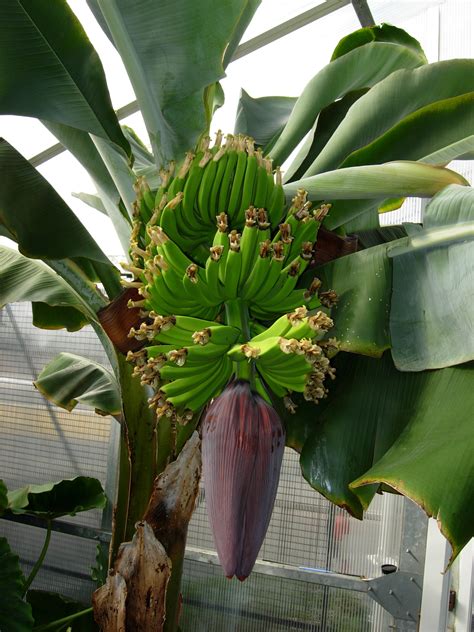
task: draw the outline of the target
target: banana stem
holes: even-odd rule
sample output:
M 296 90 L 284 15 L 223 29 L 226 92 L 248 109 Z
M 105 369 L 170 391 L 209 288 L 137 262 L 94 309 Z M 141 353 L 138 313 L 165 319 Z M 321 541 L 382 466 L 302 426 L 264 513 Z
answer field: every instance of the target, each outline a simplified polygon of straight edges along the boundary
M 237 298 L 226 301 L 225 306 L 227 324 L 239 329 L 241 333 L 239 339 L 239 343 L 245 343 L 250 339 L 249 320 L 248 309 L 247 305 L 241 298 Z M 237 379 L 243 379 L 249 382 L 253 387 L 254 383 L 254 372 L 253 361 L 244 362 L 234 362 L 234 373 Z
M 48 549 L 51 537 L 52 527 L 52 523 L 51 519 L 48 519 L 47 524 L 47 530 L 45 540 L 40 554 L 28 577 L 25 581 L 23 588 L 23 596 L 26 595 L 29 588 L 36 576 L 42 565 Z

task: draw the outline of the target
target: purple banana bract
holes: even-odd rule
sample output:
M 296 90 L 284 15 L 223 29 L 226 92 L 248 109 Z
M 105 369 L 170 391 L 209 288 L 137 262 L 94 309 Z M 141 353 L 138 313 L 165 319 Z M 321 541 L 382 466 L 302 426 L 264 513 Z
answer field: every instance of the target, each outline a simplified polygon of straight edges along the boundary
M 276 411 L 259 395 L 252 391 L 248 382 L 237 380 L 230 383 L 219 397 L 215 399 L 208 409 L 203 420 L 202 447 L 204 481 L 208 516 L 220 562 L 227 577 L 236 576 L 243 581 L 251 572 L 266 533 L 272 512 L 278 484 L 285 442 L 284 428 Z

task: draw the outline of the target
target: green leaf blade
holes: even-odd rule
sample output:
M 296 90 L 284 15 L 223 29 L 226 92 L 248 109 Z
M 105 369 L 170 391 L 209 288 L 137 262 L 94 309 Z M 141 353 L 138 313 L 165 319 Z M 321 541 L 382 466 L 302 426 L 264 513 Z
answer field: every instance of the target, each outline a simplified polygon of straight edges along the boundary
M 104 508 L 107 501 L 100 482 L 95 478 L 80 476 L 72 479 L 67 479 L 57 482 L 46 483 L 41 485 L 31 485 L 9 492 L 8 497 L 9 501 L 8 510 L 15 514 L 29 514 L 49 520 L 55 519 L 67 515 L 73 516 L 78 512 Z
M 69 126 L 107 138 L 122 148 L 127 155 L 131 152 L 129 146 L 123 135 L 112 107 L 101 62 L 75 15 L 64 0 L 58 0 L 53 3 L 30 0 L 10 0 L 0 5 L 0 113 L 34 117 Z
M 4 140 L 0 138 L 0 175 L 2 183 L 0 190 L 0 221 L 14 237 L 18 244 L 21 252 L 27 256 L 35 258 L 56 259 L 82 257 L 109 264 L 109 260 L 71 210 L 41 174 L 20 154 Z
M 431 372 L 424 375 L 426 386 L 420 395 L 417 408 L 405 429 L 390 449 L 368 471 L 353 482 L 351 486 L 355 491 L 363 486 L 384 483 L 414 500 L 431 516 L 436 518 L 444 535 L 450 542 L 453 550 L 451 562 L 455 559 L 464 545 L 474 536 L 474 463 L 472 457 L 474 450 L 474 435 L 472 431 L 472 411 L 474 407 L 474 368 L 472 364 Z
M 58 355 L 44 367 L 34 384 L 44 397 L 61 407 L 71 412 L 78 402 L 91 407 L 102 414 L 118 415 L 121 411 L 121 399 L 118 384 L 113 374 L 100 364 L 77 355 L 63 352 Z
M 2 597 L 0 600 L 0 629 L 4 632 L 28 632 L 32 630 L 34 622 L 31 610 L 31 605 L 22 600 L 23 586 L 25 581 L 20 568 L 18 556 L 13 554 L 8 544 L 7 538 L 0 537 L 0 593 Z

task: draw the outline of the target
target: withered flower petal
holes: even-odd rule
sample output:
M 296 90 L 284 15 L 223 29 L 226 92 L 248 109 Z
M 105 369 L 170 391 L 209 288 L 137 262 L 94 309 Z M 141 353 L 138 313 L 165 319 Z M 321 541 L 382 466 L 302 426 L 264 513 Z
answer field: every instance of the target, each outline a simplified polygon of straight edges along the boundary
M 219 397 L 210 405 L 203 420 L 202 449 L 204 481 L 208 516 L 220 562 L 226 576 L 230 578 L 235 575 L 242 581 L 250 574 L 260 549 L 268 527 L 276 495 L 285 442 L 284 429 L 280 419 L 275 410 L 259 395 L 251 390 L 249 383 L 243 380 L 237 380 L 230 383 Z

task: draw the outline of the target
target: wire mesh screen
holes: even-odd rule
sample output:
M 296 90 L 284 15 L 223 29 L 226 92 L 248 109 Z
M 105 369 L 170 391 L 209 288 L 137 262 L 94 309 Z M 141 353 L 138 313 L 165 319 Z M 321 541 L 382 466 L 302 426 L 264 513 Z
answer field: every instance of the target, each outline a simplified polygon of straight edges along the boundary
M 398 564 L 402 525 L 402 497 L 389 494 L 376 497 L 362 522 L 347 515 L 345 511 L 335 507 L 311 488 L 302 477 L 297 454 L 287 448 L 284 458 L 277 497 L 268 531 L 259 556 L 260 560 L 282 564 L 295 568 L 311 570 L 323 570 L 366 577 L 379 576 L 382 563 Z M 259 608 L 277 618 L 280 607 L 286 615 L 278 624 L 269 617 L 266 628 L 270 630 L 369 630 L 376 632 L 387 629 L 390 619 L 384 611 L 361 595 L 338 589 L 323 588 L 290 579 L 282 580 L 255 572 L 243 585 L 225 580 L 220 568 L 212 568 L 201 561 L 188 561 L 189 577 L 185 572 L 186 584 L 183 590 L 186 611 L 201 607 L 216 627 L 202 628 L 214 630 L 224 629 L 253 632 L 261 630 L 263 625 L 257 616 L 245 614 L 237 627 L 219 628 L 219 623 L 227 613 L 235 622 L 247 600 L 251 601 L 253 610 L 263 615 Z M 205 509 L 205 480 L 203 482 L 188 533 L 188 546 L 214 551 L 214 547 Z M 357 627 L 351 627 L 328 610 L 331 598 L 341 611 L 358 612 Z M 223 609 L 211 610 L 214 592 L 219 604 L 224 603 Z M 321 627 L 321 620 L 332 616 L 331 627 Z M 308 599 L 312 602 L 310 619 L 306 608 Z M 200 586 L 200 600 L 193 597 Z M 183 632 L 189 632 L 195 628 L 183 626 Z M 291 618 L 293 627 L 285 627 Z M 322 591 L 326 598 L 319 598 Z M 311 591 L 305 598 L 305 591 Z
M 9 489 L 84 475 L 97 477 L 105 486 L 109 453 L 110 418 L 99 416 L 79 405 L 70 414 L 48 402 L 35 390 L 32 383 L 46 363 L 61 351 L 75 352 L 107 365 L 107 360 L 92 329 L 87 327 L 76 333 L 39 330 L 31 325 L 31 305 L 26 303 L 6 306 L 0 313 L 0 474 Z M 45 563 L 35 583 L 35 587 L 61 591 L 73 597 L 87 600 L 94 586 L 90 578 L 90 568 L 96 556 L 96 543 L 83 538 L 54 533 Z M 42 529 L 2 521 L 0 523 L 0 534 L 8 538 L 13 549 L 19 554 L 26 573 L 38 556 L 45 534 Z M 93 510 L 63 520 L 90 527 L 101 527 L 102 511 Z
M 242 584 L 234 580 L 230 581 L 224 578 L 219 568 L 188 560 L 185 564 L 183 589 L 184 599 L 180 624 L 183 632 L 254 632 L 264 630 L 275 632 L 303 631 L 312 632 L 367 632 L 372 631 L 378 608 L 365 594 L 352 591 L 325 587 L 312 583 L 254 573 Z

